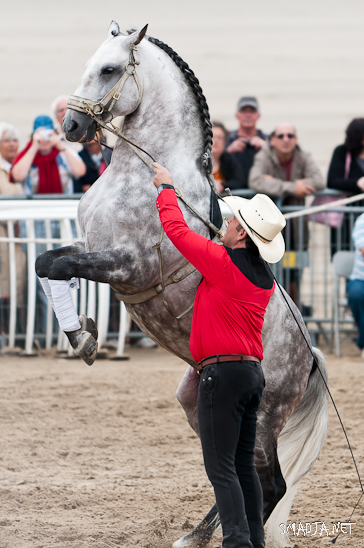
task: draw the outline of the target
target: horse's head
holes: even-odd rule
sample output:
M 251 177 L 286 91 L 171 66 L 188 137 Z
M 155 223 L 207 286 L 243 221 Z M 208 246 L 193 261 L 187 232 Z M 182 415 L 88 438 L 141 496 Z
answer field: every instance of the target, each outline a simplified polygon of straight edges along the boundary
M 139 32 L 135 32 L 127 36 L 121 34 L 117 23 L 112 20 L 108 32 L 108 37 L 88 62 L 82 80 L 75 93 L 69 100 L 69 107 L 65 116 L 63 126 L 67 139 L 71 141 L 87 142 L 94 138 L 97 127 L 97 123 L 89 112 L 99 116 L 105 122 L 109 121 L 116 116 L 124 116 L 133 112 L 138 106 L 141 100 L 142 84 L 139 80 L 137 72 L 139 61 L 137 47 L 143 38 L 147 29 L 147 25 Z

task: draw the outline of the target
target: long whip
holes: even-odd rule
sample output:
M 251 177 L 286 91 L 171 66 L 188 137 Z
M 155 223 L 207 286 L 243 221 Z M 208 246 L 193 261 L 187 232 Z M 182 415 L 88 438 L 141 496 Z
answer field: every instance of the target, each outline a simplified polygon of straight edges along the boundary
M 317 360 L 307 339 L 285 295 L 273 272 L 272 273 L 275 282 L 281 293 L 293 317 L 310 352 L 314 360 L 315 365 L 319 372 L 333 405 L 348 445 L 360 485 L 361 493 L 358 500 L 355 505 L 353 510 L 349 517 L 348 521 L 349 523 L 352 516 L 360 501 L 364 494 L 364 489 L 359 471 L 349 439 L 347 433 L 332 395 L 325 378 L 317 362 Z M 335 544 L 342 531 L 341 529 L 338 534 L 331 542 L 331 544 Z M 266 264 L 270 270 L 270 265 L 266 263 Z

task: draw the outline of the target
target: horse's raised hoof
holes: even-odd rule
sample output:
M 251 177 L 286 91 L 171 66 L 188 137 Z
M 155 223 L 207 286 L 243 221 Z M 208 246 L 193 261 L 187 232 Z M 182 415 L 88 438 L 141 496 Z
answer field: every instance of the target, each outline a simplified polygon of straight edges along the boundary
M 81 331 L 81 339 L 79 343 L 75 349 L 74 347 L 74 353 L 85 361 L 85 363 L 89 366 L 93 364 L 96 358 L 98 348 L 98 344 L 93 337 L 88 331 Z
M 92 365 L 96 358 L 98 347 L 98 343 L 88 331 L 77 330 L 72 332 L 65 332 L 70 342 L 73 349 L 75 355 L 83 359 L 88 366 Z
M 79 316 L 79 320 L 81 325 L 81 331 L 86 331 L 90 333 L 94 339 L 96 342 L 98 338 L 98 330 L 96 324 L 92 318 L 89 318 L 82 314 Z

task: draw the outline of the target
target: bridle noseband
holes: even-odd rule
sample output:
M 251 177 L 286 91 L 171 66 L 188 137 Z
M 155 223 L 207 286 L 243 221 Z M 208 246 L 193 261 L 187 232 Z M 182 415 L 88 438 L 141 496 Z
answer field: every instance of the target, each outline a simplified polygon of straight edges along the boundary
M 121 77 L 111 89 L 105 95 L 100 101 L 95 101 L 90 99 L 86 99 L 74 95 L 69 98 L 67 103 L 67 107 L 73 110 L 88 114 L 91 117 L 98 123 L 103 122 L 103 120 L 99 117 L 105 112 L 112 114 L 111 112 L 121 95 L 122 90 L 129 77 L 133 76 L 135 82 L 138 89 L 138 107 L 141 101 L 141 89 L 136 67 L 140 63 L 137 46 L 133 46 L 133 49 L 131 50 L 128 62 L 125 67 L 125 71 Z

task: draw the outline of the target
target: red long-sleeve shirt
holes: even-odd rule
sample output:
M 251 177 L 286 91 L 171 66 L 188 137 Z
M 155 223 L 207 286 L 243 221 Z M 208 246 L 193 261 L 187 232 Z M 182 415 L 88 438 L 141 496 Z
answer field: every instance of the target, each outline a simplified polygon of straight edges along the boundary
M 202 275 L 202 280 L 196 293 L 190 342 L 190 352 L 197 363 L 206 357 L 221 354 L 244 354 L 263 359 L 262 332 L 264 317 L 269 300 L 274 290 L 274 284 L 272 276 L 259 254 L 240 248 L 233 250 L 212 242 L 189 229 L 179 208 L 174 190 L 164 188 L 157 199 L 157 208 L 166 234 L 183 256 L 197 268 Z

